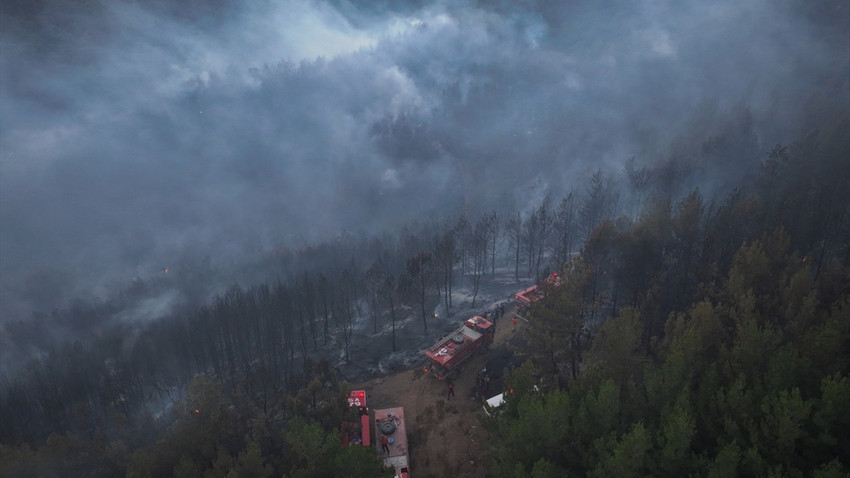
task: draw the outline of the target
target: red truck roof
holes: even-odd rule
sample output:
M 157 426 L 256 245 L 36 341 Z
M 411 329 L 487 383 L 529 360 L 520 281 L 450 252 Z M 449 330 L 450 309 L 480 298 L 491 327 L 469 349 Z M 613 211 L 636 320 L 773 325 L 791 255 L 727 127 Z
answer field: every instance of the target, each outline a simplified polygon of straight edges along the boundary
M 464 359 L 482 343 L 492 341 L 491 322 L 479 315 L 466 320 L 457 330 L 442 338 L 429 349 L 425 353 L 428 358 L 448 370 Z
M 394 467 L 397 476 L 405 478 L 409 477 L 408 450 L 408 446 L 403 407 L 396 407 L 392 408 L 375 410 L 375 422 L 376 427 L 375 434 L 376 437 L 387 436 L 389 453 L 381 456 L 386 467 Z
M 356 390 L 350 392 L 348 399 L 349 406 L 353 406 L 359 408 L 367 408 L 366 399 L 366 395 L 364 390 Z
M 541 284 L 550 287 L 556 287 L 560 286 L 560 278 L 555 272 L 542 281 L 540 285 L 533 285 L 515 294 L 516 301 L 528 306 L 542 299 L 545 294 Z
M 526 305 L 530 305 L 544 297 L 543 291 L 536 284 L 530 287 L 519 292 L 515 294 L 515 299 L 520 302 Z
M 364 390 L 356 390 L 350 392 L 348 399 L 348 405 L 359 409 L 360 430 L 358 434 L 347 434 L 343 438 L 345 447 L 353 443 L 359 443 L 366 447 L 371 446 L 371 427 L 368 409 L 366 405 L 366 395 Z

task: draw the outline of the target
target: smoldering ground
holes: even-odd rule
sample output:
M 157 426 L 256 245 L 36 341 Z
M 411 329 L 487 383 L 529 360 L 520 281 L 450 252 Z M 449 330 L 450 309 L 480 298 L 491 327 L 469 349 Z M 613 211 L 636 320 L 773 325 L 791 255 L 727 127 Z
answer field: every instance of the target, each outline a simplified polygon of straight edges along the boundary
M 558 195 L 582 184 L 599 168 L 618 172 L 630 156 L 649 164 L 673 153 L 675 148 L 738 128 L 744 159 L 754 161 L 775 142 L 793 140 L 813 117 L 843 112 L 847 103 L 847 4 L 839 1 L 731 1 L 423 2 L 408 3 L 292 0 L 280 2 L 124 2 L 4 1 L 0 53 L 0 205 L 0 321 L 66 305 L 72 298 L 108 296 L 114 282 L 153 276 L 178 258 L 234 262 L 278 245 L 317 242 L 347 230 L 384 231 L 424 216 L 450 216 L 456 212 L 533 206 L 529 193 Z M 740 157 L 719 161 L 702 186 L 707 191 L 742 173 Z M 829 90 L 832 102 L 810 94 L 816 88 Z

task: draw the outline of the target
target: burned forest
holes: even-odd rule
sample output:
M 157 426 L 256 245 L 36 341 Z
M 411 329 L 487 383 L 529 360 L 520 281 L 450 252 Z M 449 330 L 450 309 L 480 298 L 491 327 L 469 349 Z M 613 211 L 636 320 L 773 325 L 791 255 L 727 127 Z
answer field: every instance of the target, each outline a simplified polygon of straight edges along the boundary
M 364 399 L 390 410 L 405 396 L 411 477 L 745 476 L 841 477 L 850 471 L 850 122 L 850 8 L 842 1 L 672 2 L 414 2 L 407 4 L 297 0 L 244 5 L 238 2 L 45 2 L 11 1 L 0 10 L 0 205 L 0 476 L 393 477 L 376 447 L 346 444 L 359 412 L 346 401 L 354 386 L 364 387 Z M 465 366 L 435 374 L 425 352 L 444 354 L 462 334 L 487 340 Z M 502 392 L 498 408 L 482 408 L 485 398 Z M 442 451 L 449 441 L 474 455 Z M 451 419 L 464 426 L 442 436 Z

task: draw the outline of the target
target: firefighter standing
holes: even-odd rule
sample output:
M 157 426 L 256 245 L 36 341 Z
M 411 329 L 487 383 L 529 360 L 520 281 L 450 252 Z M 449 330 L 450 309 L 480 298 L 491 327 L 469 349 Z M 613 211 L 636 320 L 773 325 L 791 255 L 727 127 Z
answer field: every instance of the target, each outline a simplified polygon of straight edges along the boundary
M 385 451 L 388 456 L 390 453 L 388 445 L 388 439 L 386 435 L 382 435 L 380 440 L 381 444 L 381 453 L 382 455 Z
M 447 400 L 450 400 L 454 395 L 454 386 L 453 382 L 449 382 L 447 386 L 448 391 L 447 392 Z

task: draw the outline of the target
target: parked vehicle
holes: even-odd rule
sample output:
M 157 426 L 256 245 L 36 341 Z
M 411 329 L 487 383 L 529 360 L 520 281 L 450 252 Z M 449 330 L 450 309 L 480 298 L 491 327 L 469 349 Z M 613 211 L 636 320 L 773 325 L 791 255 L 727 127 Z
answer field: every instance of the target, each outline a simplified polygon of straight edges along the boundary
M 515 302 L 514 316 L 521 319 L 527 320 L 529 311 L 534 304 L 545 297 L 545 289 L 553 287 L 558 287 L 561 283 L 557 273 L 553 273 L 538 284 L 531 286 L 519 292 L 514 295 Z
M 463 365 L 476 351 L 485 350 L 493 341 L 496 329 L 490 321 L 480 316 L 475 316 L 468 319 L 456 330 L 440 339 L 424 353 L 429 361 L 424 370 L 441 380 L 454 378 L 462 369 Z
M 366 395 L 364 390 L 350 391 L 348 399 L 349 406 L 357 408 L 358 414 L 358 422 L 347 421 L 342 424 L 343 446 L 346 447 L 356 445 L 367 447 L 371 446 L 371 424 L 370 416 L 366 401 Z
M 408 446 L 403 406 L 385 409 L 375 410 L 375 430 L 376 444 L 383 443 L 382 436 L 387 438 L 386 451 L 383 445 L 378 445 L 385 466 L 394 468 L 397 478 L 410 478 Z
M 498 412 L 500 408 L 504 403 L 504 392 L 489 398 L 484 401 L 483 407 L 485 414 L 491 417 L 495 416 Z

